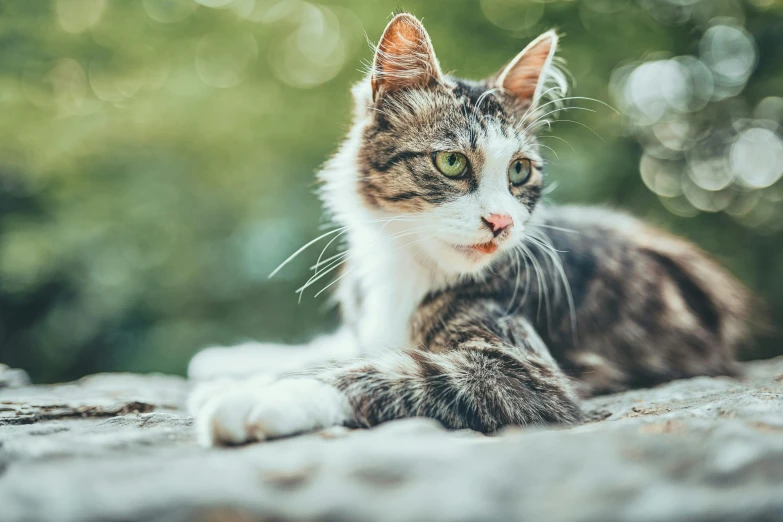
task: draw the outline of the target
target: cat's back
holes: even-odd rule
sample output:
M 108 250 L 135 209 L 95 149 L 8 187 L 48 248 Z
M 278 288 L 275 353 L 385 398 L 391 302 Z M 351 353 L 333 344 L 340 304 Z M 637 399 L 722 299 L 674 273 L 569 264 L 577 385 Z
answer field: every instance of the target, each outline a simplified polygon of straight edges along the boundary
M 650 228 L 639 219 L 624 211 L 598 206 L 574 205 L 543 205 L 536 209 L 533 222 L 533 229 L 537 225 L 546 229 L 546 234 L 556 240 L 565 241 L 559 237 L 563 234 L 568 234 L 576 238 L 589 238 L 593 240 L 599 240 L 604 239 L 607 243 L 613 240 L 623 241 L 637 236 Z
M 694 244 L 651 226 L 625 213 L 598 207 L 570 206 L 552 206 L 539 209 L 536 215 L 537 230 L 531 230 L 527 250 L 538 259 L 538 269 L 547 275 L 543 285 L 534 277 L 527 282 L 540 294 L 549 294 L 549 313 L 533 301 L 526 309 L 553 353 L 567 371 L 588 381 L 590 393 L 609 391 L 693 375 L 733 373 L 735 349 L 748 340 L 747 318 L 751 312 L 750 297 L 745 288 L 719 264 Z M 558 285 L 568 284 L 568 299 L 551 299 Z M 561 272 L 552 260 L 561 262 Z

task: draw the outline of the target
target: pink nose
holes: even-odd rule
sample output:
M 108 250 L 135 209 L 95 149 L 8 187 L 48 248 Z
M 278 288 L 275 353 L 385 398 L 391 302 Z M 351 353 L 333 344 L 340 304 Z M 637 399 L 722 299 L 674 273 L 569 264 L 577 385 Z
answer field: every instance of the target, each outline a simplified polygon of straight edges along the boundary
M 482 222 L 492 231 L 495 238 L 505 230 L 513 226 L 513 221 L 510 215 L 506 214 L 491 214 L 486 217 L 482 217 Z

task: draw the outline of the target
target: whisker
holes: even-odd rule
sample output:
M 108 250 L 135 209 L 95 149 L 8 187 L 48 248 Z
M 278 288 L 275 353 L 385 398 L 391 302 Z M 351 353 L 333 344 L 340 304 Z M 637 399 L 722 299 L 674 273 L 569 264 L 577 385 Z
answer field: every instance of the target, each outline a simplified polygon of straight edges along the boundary
M 546 196 L 550 194 L 556 190 L 559 186 L 558 182 L 554 181 L 543 189 L 542 192 L 542 196 Z
M 542 227 L 551 229 L 563 232 L 579 234 L 580 232 L 576 230 L 557 226 L 540 223 L 534 223 L 533 226 L 538 227 Z
M 531 111 L 538 111 L 542 108 L 548 105 L 559 103 L 560 98 L 556 99 L 541 105 L 531 104 L 522 116 L 520 120 L 522 123 L 527 118 Z M 542 99 L 551 92 L 560 88 L 559 86 L 554 86 L 549 88 L 540 94 L 538 100 Z
M 519 288 L 521 272 L 521 263 L 519 259 L 519 253 L 515 248 L 514 253 L 515 253 L 516 279 L 515 286 L 508 306 L 505 312 L 505 315 L 508 316 L 515 302 L 516 296 Z
M 608 108 L 614 112 L 619 115 L 620 113 L 616 108 L 609 104 L 601 100 L 590 97 L 578 96 L 571 96 L 569 97 L 565 97 L 560 99 L 561 101 L 576 100 L 583 100 L 595 102 L 604 106 Z
M 478 123 L 478 112 L 480 108 L 481 104 L 488 96 L 493 95 L 501 89 L 498 88 L 492 88 L 482 93 L 477 100 L 473 108 L 471 116 L 473 123 Z
M 581 107 L 573 106 L 571 107 L 567 107 L 559 108 L 555 110 L 548 112 L 529 123 L 527 123 L 526 129 L 532 132 L 536 123 L 540 121 L 548 115 L 556 113 L 560 111 L 573 110 L 580 110 L 590 112 L 596 112 L 595 110 L 587 108 Z M 557 120 L 560 121 L 565 121 L 563 120 Z
M 347 251 L 331 257 L 333 258 L 343 256 L 336 261 L 329 264 L 322 269 L 311 276 L 303 286 L 297 289 L 295 293 L 299 294 L 299 299 L 301 302 L 302 293 L 313 284 L 346 262 L 354 256 L 349 251 Z M 397 238 L 413 234 L 419 231 L 434 227 L 434 225 L 427 225 L 387 236 L 388 242 Z M 315 265 L 323 264 L 320 262 Z M 325 265 L 326 261 L 323 262 Z
M 614 112 L 620 114 L 618 110 L 612 106 L 605 102 L 594 98 L 581 96 L 569 96 L 556 99 L 535 107 L 535 110 L 540 110 L 548 105 L 560 103 L 571 100 L 583 100 L 595 102 L 600 104 L 608 108 Z M 527 116 L 527 113 L 524 115 Z
M 528 116 L 532 111 L 540 111 L 545 107 L 549 105 L 557 105 L 570 100 L 583 100 L 595 102 L 605 106 L 619 115 L 619 111 L 612 106 L 600 100 L 591 97 L 575 96 L 571 96 L 567 97 L 559 97 L 544 104 L 540 105 L 531 105 L 523 115 L 520 122 L 524 122 Z M 541 98 L 542 98 L 551 91 L 560 88 L 559 86 L 555 86 L 548 89 L 542 93 Z M 567 109 L 564 107 L 559 107 L 551 113 L 555 113 L 562 109 Z
M 583 123 L 571 120 L 565 119 L 558 119 L 557 122 L 567 122 L 576 124 L 581 126 L 584 127 L 589 130 L 599 138 L 602 142 L 606 143 L 606 142 L 603 137 L 598 134 L 597 132 L 587 125 Z
M 308 248 L 322 239 L 332 234 L 346 230 L 348 227 L 341 227 L 341 228 L 330 231 L 310 241 L 300 248 L 279 265 L 273 272 L 269 274 L 268 278 L 272 278 L 285 266 L 296 257 Z
M 526 254 L 530 260 L 536 277 L 538 293 L 537 318 L 540 317 L 542 300 L 544 302 L 548 323 L 551 319 L 551 314 L 548 295 L 548 286 L 546 282 L 545 274 L 542 274 L 542 269 L 540 264 L 532 251 L 525 246 L 523 242 L 518 245 Z
M 350 269 L 343 274 L 327 285 L 314 295 L 315 299 L 329 288 L 354 271 L 357 268 L 353 267 L 355 268 Z M 396 249 L 397 250 L 400 248 L 411 245 L 434 236 L 434 233 L 432 236 L 428 236 L 424 238 L 420 238 L 420 239 Z
M 347 255 L 350 251 L 344 251 L 336 254 L 327 258 L 322 261 L 317 263 L 308 268 L 309 270 L 317 272 L 320 266 L 322 266 L 330 262 L 338 257 Z
M 558 155 L 554 149 L 548 146 L 539 143 L 538 146 L 541 147 L 545 148 L 549 150 L 555 155 L 556 159 L 560 160 Z
M 341 237 L 348 230 L 345 230 L 338 234 L 330 240 L 322 250 L 318 258 L 315 266 L 316 268 L 321 264 L 321 260 L 324 254 L 328 249 L 331 245 L 335 241 Z
M 291 255 L 269 274 L 268 278 L 272 278 L 284 267 L 300 254 L 308 248 L 319 241 L 333 234 L 344 231 L 350 227 L 344 226 L 327 232 L 308 242 Z M 401 217 L 405 217 L 411 214 L 403 214 L 402 215 L 389 218 L 376 219 L 365 222 L 367 223 L 374 223 L 392 221 L 396 220 Z
M 345 258 L 336 261 L 311 277 L 308 280 L 304 285 L 295 291 L 295 293 L 299 294 L 299 301 L 300 303 L 304 291 L 308 288 L 313 284 L 344 264 L 348 260 Z
M 570 324 L 574 341 L 577 339 L 577 330 L 575 305 L 573 300 L 573 296 L 568 278 L 559 255 L 557 250 L 551 242 L 551 240 L 543 231 L 533 230 L 534 233 L 540 234 L 540 238 L 533 234 L 526 236 L 541 246 L 544 252 L 550 259 L 554 269 L 557 273 L 561 281 L 566 296 L 569 314 Z
M 559 140 L 565 143 L 571 148 L 573 152 L 576 152 L 576 149 L 572 146 L 570 142 L 565 139 L 561 137 L 552 135 L 547 135 L 549 136 L 537 136 L 538 139 L 549 138 L 551 138 Z
M 525 271 L 525 279 L 524 292 L 517 306 L 512 310 L 512 315 L 516 313 L 521 308 L 526 304 L 531 291 L 530 270 L 530 266 L 528 262 L 528 256 L 520 246 L 521 245 L 516 245 L 514 249 L 519 259 L 524 263 Z

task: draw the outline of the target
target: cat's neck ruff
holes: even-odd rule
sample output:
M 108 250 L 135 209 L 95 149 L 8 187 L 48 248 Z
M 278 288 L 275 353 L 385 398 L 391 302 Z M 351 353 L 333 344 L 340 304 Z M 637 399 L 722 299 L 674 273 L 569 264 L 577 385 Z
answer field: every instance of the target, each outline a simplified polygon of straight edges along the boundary
M 457 276 L 445 273 L 421 252 L 421 241 L 426 241 L 427 236 L 409 232 L 417 226 L 402 216 L 388 215 L 368 210 L 362 203 L 357 184 L 360 175 L 356 158 L 362 126 L 356 124 L 339 151 L 325 166 L 319 177 L 324 183 L 320 194 L 327 210 L 337 225 L 344 227 L 347 240 L 348 258 L 335 294 L 343 307 L 343 313 L 356 316 L 345 318 L 355 324 L 360 343 L 363 348 L 376 350 L 398 348 L 407 343 L 408 323 L 417 306 L 427 294 L 444 287 L 455 280 Z M 357 307 L 350 304 L 359 292 L 361 304 Z

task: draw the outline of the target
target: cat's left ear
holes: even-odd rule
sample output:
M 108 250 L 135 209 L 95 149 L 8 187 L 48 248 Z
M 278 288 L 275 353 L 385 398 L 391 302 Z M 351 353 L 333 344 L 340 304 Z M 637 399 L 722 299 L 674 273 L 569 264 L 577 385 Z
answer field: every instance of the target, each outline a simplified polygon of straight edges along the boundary
M 514 98 L 521 106 L 526 108 L 537 105 L 542 94 L 543 85 L 546 78 L 557 48 L 558 36 L 553 29 L 536 38 L 493 78 L 494 86 Z

